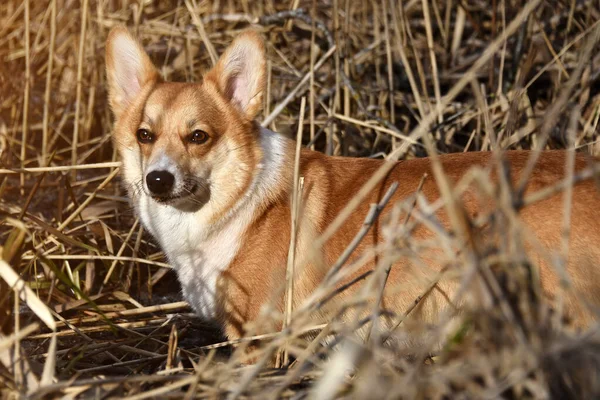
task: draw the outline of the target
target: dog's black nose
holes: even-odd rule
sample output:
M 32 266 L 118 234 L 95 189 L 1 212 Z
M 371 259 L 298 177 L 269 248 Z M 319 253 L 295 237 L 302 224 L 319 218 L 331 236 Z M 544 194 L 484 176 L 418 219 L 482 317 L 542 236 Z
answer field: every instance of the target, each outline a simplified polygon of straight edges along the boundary
M 165 170 L 157 170 L 151 172 L 147 174 L 146 179 L 147 185 L 152 194 L 157 195 L 165 195 L 169 193 L 173 187 L 175 179 L 174 175 L 169 172 Z

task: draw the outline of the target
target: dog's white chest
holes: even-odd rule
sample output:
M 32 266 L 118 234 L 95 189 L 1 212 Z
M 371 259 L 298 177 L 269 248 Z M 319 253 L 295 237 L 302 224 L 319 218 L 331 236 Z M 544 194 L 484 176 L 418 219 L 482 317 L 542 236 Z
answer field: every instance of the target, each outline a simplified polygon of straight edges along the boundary
M 217 296 L 216 287 L 219 274 L 229 266 L 238 252 L 244 231 L 244 226 L 235 220 L 230 221 L 225 227 L 215 232 L 209 232 L 203 224 L 192 214 L 179 211 L 171 207 L 158 205 L 144 196 L 139 200 L 139 214 L 145 226 L 155 237 L 159 242 L 169 261 L 176 271 L 181 284 L 184 297 L 201 317 L 208 319 L 215 318 L 217 311 Z

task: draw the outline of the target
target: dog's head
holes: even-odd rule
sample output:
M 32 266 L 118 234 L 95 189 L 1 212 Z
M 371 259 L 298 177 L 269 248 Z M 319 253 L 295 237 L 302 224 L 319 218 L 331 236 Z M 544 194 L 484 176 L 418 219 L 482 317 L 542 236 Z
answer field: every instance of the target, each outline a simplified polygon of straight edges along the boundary
M 109 101 L 116 118 L 113 141 L 122 159 L 124 179 L 131 197 L 147 196 L 153 201 L 187 211 L 196 211 L 210 202 L 218 210 L 225 211 L 249 186 L 261 157 L 261 148 L 258 142 L 259 127 L 255 120 L 262 107 L 266 73 L 265 48 L 257 32 L 249 31 L 237 37 L 210 71 L 197 83 L 163 82 L 157 70 L 142 47 L 131 35 L 125 27 L 119 26 L 112 29 L 106 42 L 106 59 Z

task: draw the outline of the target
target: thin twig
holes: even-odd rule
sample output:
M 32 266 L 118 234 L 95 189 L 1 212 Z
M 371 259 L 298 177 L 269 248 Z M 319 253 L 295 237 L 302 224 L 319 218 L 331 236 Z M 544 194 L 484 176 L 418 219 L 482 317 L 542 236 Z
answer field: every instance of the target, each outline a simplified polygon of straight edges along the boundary
M 286 277 L 287 286 L 286 291 L 286 303 L 283 327 L 284 329 L 290 325 L 293 311 L 295 266 L 297 238 L 302 199 L 303 179 L 300 175 L 300 160 L 302 144 L 302 137 L 304 116 L 306 101 L 304 96 L 301 101 L 298 128 L 296 138 L 296 150 L 294 162 L 294 174 L 291 210 L 291 229 L 289 249 L 287 262 Z M 289 356 L 288 351 L 284 348 L 282 357 L 284 366 L 289 365 Z

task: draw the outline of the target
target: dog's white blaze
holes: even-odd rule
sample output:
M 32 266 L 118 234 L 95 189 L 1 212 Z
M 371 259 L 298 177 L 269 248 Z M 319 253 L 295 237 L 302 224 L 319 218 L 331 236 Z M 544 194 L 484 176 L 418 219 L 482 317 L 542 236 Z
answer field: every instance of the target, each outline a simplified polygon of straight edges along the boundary
M 164 170 L 168 171 L 174 175 L 179 173 L 176 162 L 166 155 L 163 151 L 153 157 L 146 168 L 146 174 L 152 171 L 159 170 Z
M 236 255 L 241 244 L 242 237 L 255 215 L 255 211 L 271 190 L 278 185 L 283 164 L 286 160 L 284 139 L 277 134 L 265 129 L 261 129 L 261 143 L 263 150 L 263 159 L 256 175 L 248 190 L 226 214 L 222 220 L 213 225 L 206 224 L 212 214 L 211 201 L 197 212 L 184 212 L 170 206 L 157 203 L 144 193 L 138 198 L 136 206 L 142 221 L 147 230 L 156 237 L 171 263 L 177 272 L 185 298 L 199 315 L 208 319 L 215 318 L 217 309 L 216 287 L 218 275 L 228 267 Z

